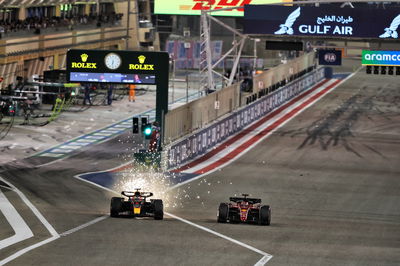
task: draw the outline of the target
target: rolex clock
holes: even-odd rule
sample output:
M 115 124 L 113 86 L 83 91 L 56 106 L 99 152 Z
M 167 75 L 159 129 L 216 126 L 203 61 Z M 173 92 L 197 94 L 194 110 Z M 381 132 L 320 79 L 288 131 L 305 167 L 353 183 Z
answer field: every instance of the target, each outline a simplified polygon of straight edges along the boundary
M 114 53 L 110 53 L 105 56 L 105 64 L 109 69 L 114 70 L 119 68 L 121 64 L 122 61 L 120 56 L 118 54 Z

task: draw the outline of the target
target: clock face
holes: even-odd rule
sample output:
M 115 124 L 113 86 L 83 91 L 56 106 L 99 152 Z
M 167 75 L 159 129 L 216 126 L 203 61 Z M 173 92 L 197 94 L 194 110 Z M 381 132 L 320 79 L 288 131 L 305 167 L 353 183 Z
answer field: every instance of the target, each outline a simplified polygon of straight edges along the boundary
M 114 53 L 110 53 L 105 56 L 105 65 L 110 69 L 114 70 L 120 67 L 121 63 L 121 59 L 120 56 Z

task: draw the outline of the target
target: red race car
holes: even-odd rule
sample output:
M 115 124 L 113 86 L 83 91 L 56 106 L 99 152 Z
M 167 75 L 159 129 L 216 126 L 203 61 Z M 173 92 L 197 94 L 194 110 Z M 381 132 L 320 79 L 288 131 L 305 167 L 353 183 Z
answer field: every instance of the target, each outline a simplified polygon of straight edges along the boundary
M 221 203 L 218 210 L 217 219 L 218 223 L 224 223 L 228 222 L 233 223 L 245 222 L 252 223 L 256 223 L 262 225 L 270 225 L 271 219 L 271 209 L 269 205 L 261 205 L 261 199 L 253 198 L 248 198 L 249 194 L 242 194 L 243 197 L 229 197 L 230 203 Z

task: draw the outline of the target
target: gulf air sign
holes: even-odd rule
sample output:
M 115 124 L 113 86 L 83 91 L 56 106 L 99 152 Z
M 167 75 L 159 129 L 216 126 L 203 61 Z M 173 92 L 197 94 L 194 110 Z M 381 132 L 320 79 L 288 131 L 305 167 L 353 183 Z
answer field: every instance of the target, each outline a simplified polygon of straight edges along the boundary
M 398 28 L 400 24 L 400 8 L 375 9 L 371 9 L 367 7 L 347 8 L 341 8 L 328 5 L 321 5 L 320 7 L 308 6 L 291 6 L 257 5 L 246 5 L 244 13 L 244 34 L 266 34 L 283 37 L 302 36 L 328 37 L 339 38 L 362 38 L 388 40 L 399 39 Z
M 154 10 L 155 14 L 183 15 L 200 15 L 202 10 L 215 10 L 232 7 L 244 7 L 244 5 L 253 4 L 264 4 L 284 2 L 291 3 L 293 0 L 154 0 Z M 239 9 L 226 10 L 224 11 L 212 12 L 212 15 L 221 16 L 244 16 L 244 8 L 237 8 Z
M 362 53 L 362 65 L 393 66 L 400 66 L 400 51 L 375 51 L 363 50 Z

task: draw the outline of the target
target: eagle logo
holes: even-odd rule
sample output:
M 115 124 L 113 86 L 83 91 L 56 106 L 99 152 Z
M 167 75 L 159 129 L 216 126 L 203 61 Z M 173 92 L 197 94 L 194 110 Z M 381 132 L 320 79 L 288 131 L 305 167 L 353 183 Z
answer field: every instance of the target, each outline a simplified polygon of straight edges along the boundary
M 389 28 L 385 28 L 385 32 L 378 37 L 380 38 L 387 38 L 391 37 L 394 38 L 398 38 L 398 34 L 397 31 L 396 31 L 400 23 L 400 15 L 399 15 L 395 17 L 391 23 L 390 27 Z
M 293 31 L 292 26 L 297 18 L 300 16 L 300 11 L 301 7 L 299 7 L 291 13 L 287 18 L 285 22 L 285 24 L 281 24 L 280 27 L 280 29 L 273 34 L 284 34 L 293 35 Z

